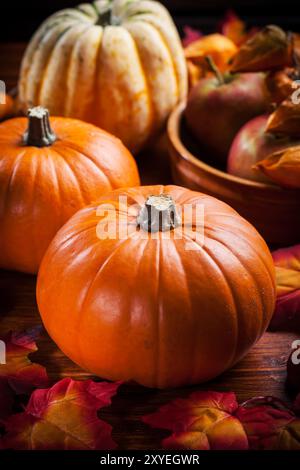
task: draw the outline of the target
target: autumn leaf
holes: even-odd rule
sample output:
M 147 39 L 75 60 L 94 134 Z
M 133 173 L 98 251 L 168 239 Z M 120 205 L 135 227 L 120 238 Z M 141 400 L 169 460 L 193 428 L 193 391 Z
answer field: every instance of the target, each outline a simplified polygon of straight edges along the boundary
M 300 421 L 288 407 L 278 399 L 271 397 L 253 398 L 239 407 L 236 413 L 236 418 L 240 420 L 245 430 L 248 437 L 250 449 L 259 450 L 300 450 Z
M 253 168 L 261 171 L 277 184 L 283 187 L 291 189 L 300 189 L 300 144 L 299 146 L 291 147 L 277 151 L 273 153 L 263 160 L 259 161 Z
M 168 429 L 173 432 L 170 437 L 163 440 L 162 444 L 164 448 L 177 449 L 203 450 L 213 449 L 215 450 L 228 449 L 244 450 L 248 448 L 248 440 L 242 425 L 234 416 L 234 414 L 238 407 L 235 394 L 230 392 L 229 393 L 207 392 L 202 391 L 191 394 L 188 399 L 178 399 L 162 407 L 156 412 L 147 416 L 143 417 L 143 421 L 153 427 Z
M 300 138 L 300 106 L 287 99 L 282 102 L 278 107 L 270 116 L 267 123 L 266 131 L 275 134 L 281 134 L 286 135 L 292 138 Z
M 200 79 L 211 74 L 211 71 L 208 69 L 206 57 L 210 56 L 217 67 L 222 72 L 228 70 L 228 64 L 230 60 L 237 51 L 236 45 L 228 38 L 220 34 L 216 33 L 214 34 L 206 35 L 188 45 L 184 50 L 189 74 L 189 81 L 192 86 L 196 84 Z
M 293 50 L 291 36 L 277 26 L 273 25 L 268 25 L 257 33 L 242 45 L 237 53 L 232 60 L 231 69 L 232 72 L 260 72 L 283 68 L 292 64 L 292 48 Z
M 300 331 L 300 245 L 296 245 L 291 247 L 281 249 L 274 251 L 272 255 L 274 261 L 276 273 L 277 298 L 275 311 L 269 328 L 274 331 L 283 330 L 290 330 Z
M 190 60 L 197 64 L 204 65 L 207 56 L 211 56 L 218 67 L 223 71 L 227 69 L 229 61 L 237 51 L 237 47 L 235 45 L 231 40 L 220 34 L 216 33 L 204 36 L 194 42 L 184 49 L 185 56 L 187 60 Z
M 197 40 L 203 36 L 202 32 L 189 26 L 184 26 L 183 30 L 184 32 L 184 36 L 182 40 L 183 46 L 186 47 Z
M 35 387 L 46 387 L 49 382 L 45 368 L 38 364 L 32 363 L 28 357 L 29 354 L 38 350 L 35 342 L 39 335 L 40 331 L 40 327 L 22 332 L 11 332 L 0 338 L 5 346 L 5 363 L 0 365 L 0 419 L 7 417 L 11 413 L 14 402 L 14 395 L 29 394 Z
M 22 332 L 11 332 L 0 338 L 5 345 L 6 353 L 6 364 L 0 364 L 0 380 L 7 382 L 13 391 L 17 394 L 23 394 L 30 393 L 34 388 L 47 386 L 49 382 L 45 368 L 38 364 L 32 363 L 28 357 L 28 355 L 36 351 L 37 351 L 36 340 L 40 333 L 40 327 Z
M 225 36 L 232 40 L 237 46 L 240 46 L 257 32 L 257 28 L 253 28 L 249 31 L 247 31 L 245 22 L 238 17 L 234 11 L 230 10 L 226 13 L 224 20 L 220 23 L 220 32 Z
M 295 91 L 299 94 L 297 90 L 297 85 L 296 81 L 300 80 L 300 75 L 298 70 L 291 67 L 287 67 L 281 70 L 269 72 L 266 77 L 266 82 L 267 88 L 270 94 L 271 100 L 273 103 L 280 104 L 284 101 L 292 96 Z
M 97 417 L 97 410 L 110 404 L 112 396 L 114 396 L 120 386 L 120 382 L 115 383 L 101 382 L 97 383 L 91 380 L 76 381 L 66 377 L 48 389 L 38 389 L 33 392 L 24 412 L 10 416 L 5 423 L 6 433 L 2 440 L 3 447 L 8 449 L 29 450 L 67 450 L 74 449 L 83 450 L 92 449 L 103 450 L 114 449 L 116 445 L 111 437 L 111 426 Z

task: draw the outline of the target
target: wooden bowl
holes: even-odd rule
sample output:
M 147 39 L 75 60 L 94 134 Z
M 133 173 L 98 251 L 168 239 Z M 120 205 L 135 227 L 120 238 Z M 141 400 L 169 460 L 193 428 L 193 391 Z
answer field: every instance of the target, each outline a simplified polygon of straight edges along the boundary
M 176 184 L 211 195 L 227 203 L 231 206 L 256 227 L 267 242 L 275 246 L 285 246 L 300 243 L 300 190 L 290 190 L 269 184 L 255 182 L 231 175 L 204 162 L 199 156 L 199 147 L 187 131 L 183 117 L 185 103 L 181 103 L 172 113 L 168 122 L 168 130 L 169 150 L 173 179 Z

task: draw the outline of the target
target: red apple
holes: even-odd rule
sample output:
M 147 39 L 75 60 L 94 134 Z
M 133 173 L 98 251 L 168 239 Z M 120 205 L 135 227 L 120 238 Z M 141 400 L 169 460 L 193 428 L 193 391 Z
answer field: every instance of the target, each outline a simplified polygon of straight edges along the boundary
M 228 152 L 235 136 L 241 127 L 252 118 L 266 112 L 270 105 L 269 98 L 265 83 L 265 75 L 261 73 L 229 74 L 222 75 L 217 72 L 218 77 L 205 78 L 199 81 L 192 90 L 189 97 L 185 113 L 186 120 L 188 128 L 201 145 L 207 151 L 220 162 L 226 163 Z
M 252 168 L 258 161 L 262 160 L 274 152 L 294 145 L 299 145 L 300 141 L 292 140 L 288 137 L 281 136 L 277 136 L 271 133 L 265 132 L 269 115 L 262 115 L 251 120 L 243 126 L 236 136 L 233 142 L 229 153 L 227 165 L 227 170 L 230 174 L 244 178 L 260 182 L 272 182 L 263 173 L 258 170 Z

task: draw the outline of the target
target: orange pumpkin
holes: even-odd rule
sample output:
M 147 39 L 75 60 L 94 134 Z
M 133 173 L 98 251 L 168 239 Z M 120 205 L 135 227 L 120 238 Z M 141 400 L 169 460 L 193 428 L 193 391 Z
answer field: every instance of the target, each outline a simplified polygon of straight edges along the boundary
M 51 128 L 47 110 L 38 107 L 31 110 L 28 118 L 16 118 L 0 123 L 0 267 L 32 273 L 36 273 L 42 258 L 50 242 L 58 230 L 77 210 L 95 201 L 106 192 L 116 188 L 139 184 L 139 177 L 135 161 L 130 153 L 118 139 L 106 132 L 92 125 L 76 120 L 58 117 L 51 118 Z
M 254 228 L 225 203 L 206 195 L 176 186 L 150 186 L 113 191 L 94 205 L 80 211 L 60 230 L 47 251 L 40 268 L 37 287 L 37 300 L 42 319 L 49 334 L 66 355 L 84 368 L 99 376 L 111 379 L 134 380 L 146 386 L 164 388 L 196 383 L 211 379 L 236 363 L 261 336 L 270 321 L 275 301 L 275 285 L 273 261 L 265 242 Z M 204 210 L 205 220 L 196 227 L 197 207 Z M 115 235 L 113 229 L 116 222 L 120 226 Z M 203 229 L 205 242 L 200 242 Z

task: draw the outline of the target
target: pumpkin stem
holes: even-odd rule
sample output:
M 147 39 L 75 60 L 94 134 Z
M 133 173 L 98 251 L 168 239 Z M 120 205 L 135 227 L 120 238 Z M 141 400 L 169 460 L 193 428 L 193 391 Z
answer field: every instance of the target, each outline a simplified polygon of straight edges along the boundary
M 24 144 L 29 146 L 33 146 L 40 147 L 49 146 L 55 142 L 56 136 L 52 130 L 50 125 L 49 116 L 49 112 L 47 109 L 40 106 L 32 108 L 28 110 L 28 127 L 23 137 Z
M 150 195 L 147 199 L 145 205 L 141 209 L 137 218 L 137 225 L 141 227 L 144 231 L 152 232 L 165 231 L 173 229 L 180 224 L 180 219 L 177 213 L 175 204 L 173 199 L 170 195 L 166 194 L 161 194 L 159 195 Z

